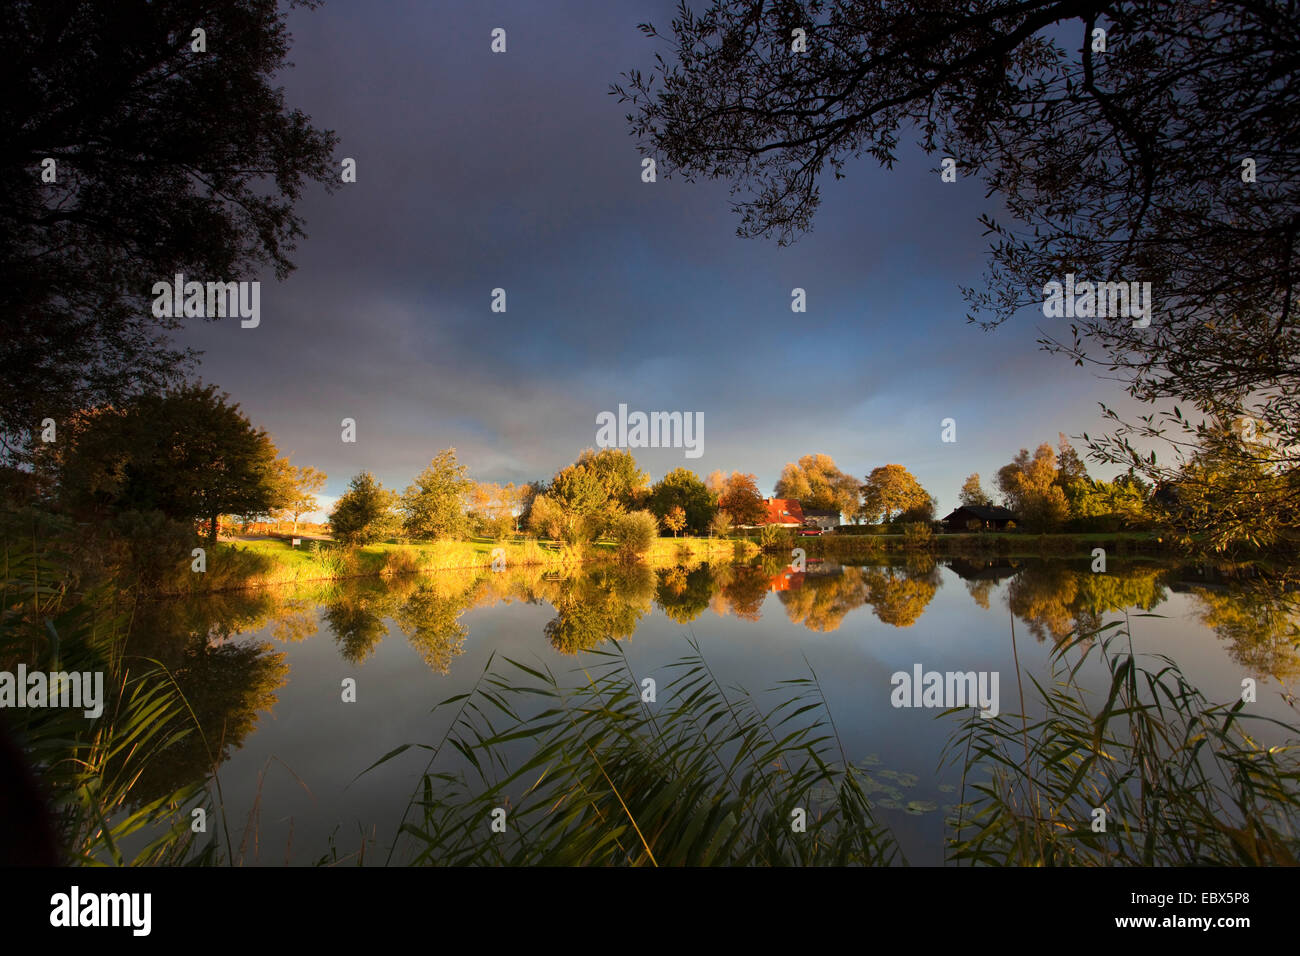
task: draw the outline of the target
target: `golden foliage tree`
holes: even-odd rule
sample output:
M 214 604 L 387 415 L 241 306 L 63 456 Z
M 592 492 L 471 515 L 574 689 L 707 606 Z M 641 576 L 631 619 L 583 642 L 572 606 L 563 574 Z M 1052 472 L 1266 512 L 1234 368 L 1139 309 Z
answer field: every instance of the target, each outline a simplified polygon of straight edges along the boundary
M 840 470 L 831 456 L 822 453 L 802 456 L 797 463 L 787 463 L 775 487 L 776 497 L 797 499 L 806 508 L 837 511 L 851 518 L 857 514 L 859 502 L 859 485 L 856 479 Z
M 930 497 L 917 480 L 904 466 L 897 464 L 888 464 L 873 470 L 866 478 L 866 483 L 861 486 L 862 502 L 861 508 L 864 516 L 870 519 L 883 515 L 883 521 L 888 522 L 894 513 L 900 513 L 911 508 L 925 505 Z
M 1018 515 L 1021 523 L 1037 530 L 1054 528 L 1064 522 L 1070 513 L 1064 492 L 1058 481 L 1058 464 L 1056 452 L 1049 443 L 1041 443 L 1031 457 L 1027 449 L 1021 449 L 1013 461 L 999 469 L 996 482 L 1007 507 Z

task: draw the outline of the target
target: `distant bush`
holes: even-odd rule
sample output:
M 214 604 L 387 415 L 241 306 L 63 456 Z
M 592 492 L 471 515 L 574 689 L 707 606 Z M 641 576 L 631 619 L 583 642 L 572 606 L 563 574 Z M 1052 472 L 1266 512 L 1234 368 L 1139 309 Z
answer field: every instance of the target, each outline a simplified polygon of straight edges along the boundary
M 476 513 L 471 515 L 471 522 L 473 534 L 496 541 L 502 540 L 510 536 L 514 531 L 515 519 L 513 515 L 506 513 L 497 515 Z
M 773 525 L 765 525 L 759 531 L 759 545 L 764 550 L 785 550 L 792 546 L 794 536 L 791 529 L 783 528 Z
M 877 535 L 885 533 L 889 530 L 888 526 L 879 524 L 863 524 L 859 525 L 842 525 L 838 527 L 837 533 L 844 535 Z
M 730 516 L 727 512 L 719 510 L 714 515 L 710 522 L 709 527 L 710 533 L 717 537 L 726 537 L 732 533 L 734 529 L 733 523 Z
M 1074 517 L 1063 524 L 1062 530 L 1068 533 L 1114 533 L 1122 530 L 1124 523 L 1122 516 L 1115 514 L 1105 514 Z
M 903 526 L 914 523 L 926 523 L 933 522 L 936 518 L 936 502 L 932 497 L 923 504 L 914 506 L 905 510 L 894 519 L 895 523 Z
M 620 513 L 611 522 L 611 535 L 618 544 L 618 552 L 621 557 L 628 558 L 638 557 L 647 553 L 659 535 L 659 524 L 654 515 L 645 510 Z
M 903 526 L 904 546 L 910 549 L 918 549 L 927 547 L 931 544 L 934 533 L 930 523 L 917 521 L 908 523 Z

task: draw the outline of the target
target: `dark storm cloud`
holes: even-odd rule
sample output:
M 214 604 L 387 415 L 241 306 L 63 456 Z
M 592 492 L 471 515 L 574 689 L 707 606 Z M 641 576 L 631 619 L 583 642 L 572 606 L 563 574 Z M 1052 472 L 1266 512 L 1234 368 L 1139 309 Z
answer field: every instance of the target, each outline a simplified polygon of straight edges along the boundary
M 667 24 L 673 4 L 432 4 L 418 3 L 333 4 L 291 16 L 294 67 L 283 79 L 288 100 L 342 136 L 338 157 L 356 157 L 359 179 L 332 196 L 311 194 L 302 203 L 308 231 L 288 282 L 264 281 L 261 327 L 222 323 L 191 329 L 186 340 L 207 352 L 200 373 L 229 391 L 295 460 L 325 469 L 332 496 L 363 468 L 400 487 L 442 447 L 454 446 L 477 478 L 517 482 L 546 477 L 595 441 L 595 415 L 625 402 L 631 409 L 702 411 L 705 456 L 687 461 L 679 449 L 636 453 L 655 478 L 671 467 L 754 471 L 768 493 L 784 461 L 823 451 L 858 475 L 889 460 L 905 463 L 949 506 L 966 472 L 991 473 L 1021 446 L 1095 426 L 1095 399 L 1114 393 L 1036 348 L 1032 320 L 990 335 L 966 324 L 958 285 L 977 283 L 985 261 L 977 215 L 987 207 L 978 183 L 940 184 L 934 158 L 910 150 L 892 173 L 863 160 L 843 182 L 827 181 L 814 232 L 789 248 L 736 237 L 725 184 L 641 183 L 640 158 L 609 86 L 623 69 L 649 67 L 655 46 L 635 29 L 642 19 Z M 939 443 L 939 421 L 958 420 L 958 445 Z M 808 290 L 808 313 L 792 314 L 789 295 L 795 286 Z M 508 53 L 489 53 L 490 29 L 508 30 Z M 358 444 L 339 442 L 343 417 L 358 421 Z M 490 292 L 506 288 L 508 312 L 489 311 Z

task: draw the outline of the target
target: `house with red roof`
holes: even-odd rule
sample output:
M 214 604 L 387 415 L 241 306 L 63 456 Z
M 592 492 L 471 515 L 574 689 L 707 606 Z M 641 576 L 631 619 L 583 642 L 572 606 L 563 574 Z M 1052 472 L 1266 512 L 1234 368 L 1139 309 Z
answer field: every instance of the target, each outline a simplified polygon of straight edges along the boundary
M 800 528 L 804 526 L 805 517 L 798 499 L 768 498 L 764 500 L 767 511 L 765 525 L 772 525 L 791 528 Z

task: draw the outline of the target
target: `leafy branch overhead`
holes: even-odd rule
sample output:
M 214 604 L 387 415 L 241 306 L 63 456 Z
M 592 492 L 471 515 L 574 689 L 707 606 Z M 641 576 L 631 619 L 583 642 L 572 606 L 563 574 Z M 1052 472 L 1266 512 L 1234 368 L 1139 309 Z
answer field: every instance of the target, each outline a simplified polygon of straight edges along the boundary
M 41 418 L 174 384 L 194 357 L 167 341 L 178 320 L 154 317 L 148 305 L 152 284 L 180 273 L 202 280 L 234 281 L 267 267 L 282 279 L 293 269 L 291 255 L 305 231 L 295 207 L 309 182 L 335 188 L 334 133 L 315 128 L 307 115 L 287 103 L 276 78 L 286 67 L 290 40 L 282 11 L 262 0 L 228 0 L 217 5 L 168 0 L 144 4 L 10 2 L 0 23 L 0 45 L 6 52 L 0 120 L 7 142 L 0 156 L 0 446 L 8 457 L 18 454 Z M 193 50 L 192 30 L 205 29 L 205 50 Z M 42 176 L 44 161 L 53 159 L 53 182 Z
M 741 235 L 790 242 L 812 227 L 822 174 L 845 175 L 851 161 L 868 155 L 887 169 L 898 159 L 901 137 L 915 135 L 924 151 L 954 158 L 963 176 L 977 177 L 1002 208 L 983 219 L 991 244 L 985 284 L 963 290 L 972 310 L 968 318 L 995 327 L 1025 308 L 1042 309 L 1044 284 L 1072 273 L 1081 281 L 1150 281 L 1155 301 L 1149 328 L 1100 316 L 1053 320 L 1041 330 L 1041 346 L 1118 376 L 1140 402 L 1180 399 L 1193 405 L 1211 426 L 1246 415 L 1276 439 L 1266 460 L 1241 447 L 1234 456 L 1293 473 L 1300 462 L 1300 343 L 1294 298 L 1300 236 L 1300 158 L 1294 109 L 1300 82 L 1300 9 L 1293 4 L 1232 0 L 1218 3 L 982 0 L 968 4 L 719 0 L 697 15 L 683 3 L 666 33 L 643 24 L 645 34 L 666 43 L 651 72 L 630 71 L 610 91 L 632 107 L 629 130 L 665 174 L 730 181 Z M 1132 443 L 1196 435 L 1186 419 L 1130 424 L 1116 417 L 1114 432 L 1091 447 L 1100 460 L 1132 465 L 1158 480 L 1170 474 Z M 795 52 L 794 30 L 805 30 L 806 52 Z

